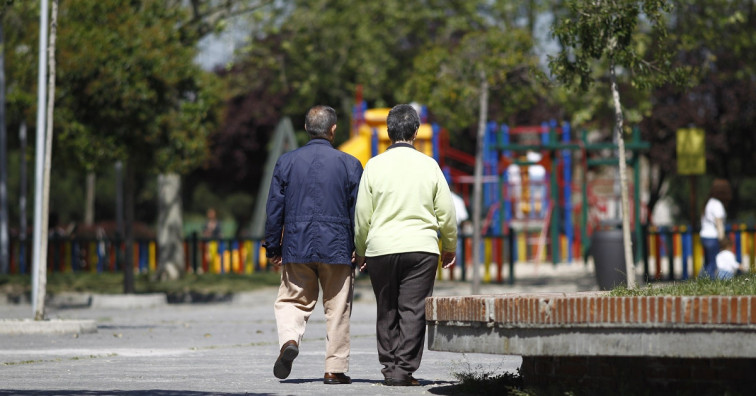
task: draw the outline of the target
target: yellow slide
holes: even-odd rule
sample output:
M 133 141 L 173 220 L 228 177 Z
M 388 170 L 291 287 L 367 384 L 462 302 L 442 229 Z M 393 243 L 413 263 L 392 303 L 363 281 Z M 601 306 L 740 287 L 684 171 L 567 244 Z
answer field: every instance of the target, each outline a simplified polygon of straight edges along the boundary
M 358 134 L 352 137 L 337 148 L 341 151 L 351 155 L 358 159 L 364 167 L 367 162 L 371 157 L 371 139 L 369 135 Z
M 377 153 L 383 152 L 391 143 L 387 133 L 386 118 L 390 109 L 386 108 L 368 109 L 364 115 L 365 123 L 359 126 L 357 132 L 346 142 L 340 145 L 338 149 L 355 157 L 362 163 L 363 167 L 372 156 L 372 142 L 373 130 L 375 130 L 378 136 L 378 148 Z M 420 151 L 430 156 L 433 154 L 432 147 L 432 127 L 428 124 L 421 124 L 415 142 L 415 147 Z

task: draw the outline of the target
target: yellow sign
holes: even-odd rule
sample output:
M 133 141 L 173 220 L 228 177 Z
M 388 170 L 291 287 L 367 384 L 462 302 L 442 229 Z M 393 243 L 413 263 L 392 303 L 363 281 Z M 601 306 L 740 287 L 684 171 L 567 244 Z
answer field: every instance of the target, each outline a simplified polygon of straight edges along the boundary
M 679 129 L 677 132 L 677 164 L 678 174 L 683 175 L 701 175 L 706 173 L 705 142 L 705 133 L 703 129 L 697 128 L 690 128 L 686 129 Z

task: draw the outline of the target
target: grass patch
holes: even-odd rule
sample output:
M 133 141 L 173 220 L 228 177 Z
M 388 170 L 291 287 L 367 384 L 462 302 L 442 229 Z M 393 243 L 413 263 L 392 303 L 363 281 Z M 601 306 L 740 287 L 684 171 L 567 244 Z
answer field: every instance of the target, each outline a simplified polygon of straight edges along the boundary
M 276 272 L 257 272 L 253 274 L 187 274 L 180 279 L 163 282 L 151 280 L 149 274 L 134 274 L 134 287 L 136 293 L 182 293 L 193 292 L 203 294 L 223 294 L 256 290 L 265 287 L 280 285 L 280 274 Z M 123 293 L 123 283 L 124 277 L 122 273 L 111 273 L 69 272 L 67 273 L 48 273 L 46 291 L 52 294 L 67 292 L 83 292 L 103 294 L 118 294 Z M 27 275 L 0 275 L 0 293 L 15 294 L 31 293 L 31 277 Z
M 689 296 L 722 295 L 732 296 L 743 295 L 756 295 L 756 276 L 753 274 L 746 274 L 727 280 L 714 280 L 706 278 L 699 278 L 665 284 L 651 284 L 633 289 L 628 289 L 624 286 L 618 287 L 609 292 L 611 296 Z
M 474 372 L 454 373 L 455 378 L 461 382 L 455 386 L 454 394 L 465 395 L 501 395 L 524 396 L 534 395 L 536 394 L 524 389 L 523 380 L 518 369 L 518 373 L 511 373 L 507 372 L 503 373 L 483 372 Z
M 468 395 L 501 395 L 505 396 L 510 395 L 525 396 L 536 395 L 530 390 L 524 389 L 524 382 L 519 369 L 514 373 L 504 370 L 501 366 L 477 365 L 472 365 L 466 360 L 454 362 L 451 375 L 460 382 L 438 389 L 438 394 L 447 395 L 459 395 L 463 396 Z

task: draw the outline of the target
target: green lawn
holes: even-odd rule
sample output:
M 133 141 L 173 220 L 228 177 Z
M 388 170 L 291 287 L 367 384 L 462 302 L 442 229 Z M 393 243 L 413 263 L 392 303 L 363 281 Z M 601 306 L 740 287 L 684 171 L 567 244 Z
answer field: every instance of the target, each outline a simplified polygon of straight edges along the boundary
M 631 290 L 624 287 L 620 287 L 611 291 L 609 295 L 616 296 L 659 296 L 663 295 L 680 296 L 723 295 L 756 295 L 756 276 L 752 274 L 739 275 L 730 280 L 693 279 L 685 281 L 679 281 L 671 283 L 651 284 Z
M 250 275 L 232 274 L 187 274 L 181 279 L 174 281 L 151 281 L 148 274 L 135 274 L 135 280 L 134 284 L 136 293 L 153 293 L 162 292 L 166 293 L 189 292 L 222 294 L 254 290 L 259 288 L 280 285 L 280 273 L 272 272 L 258 272 Z M 68 273 L 48 273 L 46 291 L 52 294 L 64 292 L 84 292 L 108 294 L 117 294 L 123 292 L 123 281 L 124 277 L 122 273 L 106 273 L 70 272 Z M 31 292 L 31 277 L 27 275 L 0 275 L 0 293 L 19 294 Z

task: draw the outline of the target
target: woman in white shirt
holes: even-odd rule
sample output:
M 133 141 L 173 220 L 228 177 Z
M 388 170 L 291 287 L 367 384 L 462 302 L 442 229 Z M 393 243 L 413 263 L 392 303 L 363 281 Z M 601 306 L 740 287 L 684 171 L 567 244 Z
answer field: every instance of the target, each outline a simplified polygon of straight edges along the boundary
M 720 250 L 720 245 L 719 241 L 725 238 L 726 207 L 731 199 L 732 195 L 730 184 L 727 180 L 721 179 L 715 179 L 712 184 L 709 197 L 706 203 L 701 220 L 701 228 L 700 235 L 704 253 L 704 268 L 698 275 L 714 278 L 716 273 L 716 257 Z

